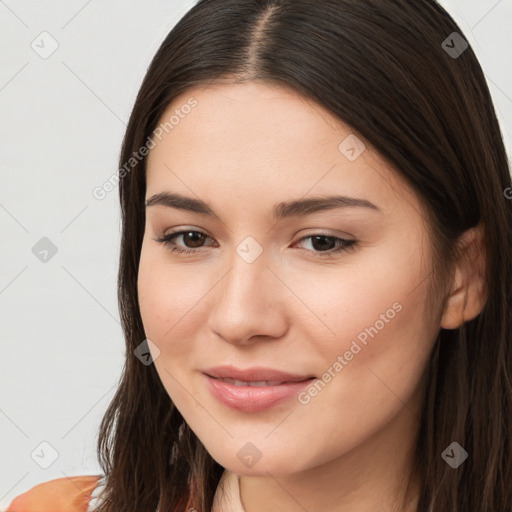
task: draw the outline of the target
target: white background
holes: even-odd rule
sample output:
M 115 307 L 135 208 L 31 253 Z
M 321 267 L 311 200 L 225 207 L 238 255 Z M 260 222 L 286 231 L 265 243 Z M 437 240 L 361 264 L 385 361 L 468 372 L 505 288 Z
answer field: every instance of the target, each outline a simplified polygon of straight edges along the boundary
M 179 18 L 195 3 L 191 1 L 162 1 L 78 0 L 68 1 L 0 0 L 0 43 L 2 50 L 0 65 L 0 224 L 2 247 L 0 254 L 0 317 L 2 353 L 0 360 L 0 509 L 7 506 L 13 498 L 38 483 L 66 476 L 101 473 L 95 454 L 98 425 L 113 394 L 123 365 L 124 345 L 117 308 L 116 285 L 120 231 L 120 220 L 117 188 L 100 201 L 94 198 L 91 191 L 116 173 L 122 137 L 136 93 L 152 56 Z M 488 80 L 503 131 L 508 154 L 512 155 L 512 85 L 511 52 L 512 0 L 444 0 L 440 3 L 451 13 L 476 53 Z M 33 40 L 37 45 L 43 30 L 59 43 L 56 51 L 45 60 L 30 47 Z M 40 238 L 48 237 L 57 248 L 57 253 L 44 264 L 31 251 Z M 45 440 L 58 452 L 58 458 L 45 470 L 30 457 L 42 462 L 51 460 L 52 448 L 38 446 Z M 50 48 L 51 40 L 46 38 L 45 49 Z

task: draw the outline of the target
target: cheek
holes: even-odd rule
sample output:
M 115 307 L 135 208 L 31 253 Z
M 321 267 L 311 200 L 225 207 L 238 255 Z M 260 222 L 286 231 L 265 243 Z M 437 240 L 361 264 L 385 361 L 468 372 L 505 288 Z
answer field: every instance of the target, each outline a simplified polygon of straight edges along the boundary
M 141 316 L 146 336 L 158 345 L 164 360 L 170 356 L 174 357 L 191 351 L 197 330 L 198 323 L 194 320 L 201 311 L 205 303 L 204 299 L 210 287 L 205 272 L 205 279 L 197 279 L 197 270 L 181 265 L 173 264 L 159 248 L 147 248 L 143 247 L 139 266 L 138 279 L 138 293 Z M 154 362 L 158 367 L 159 359 Z
M 402 251 L 382 250 L 372 258 L 343 271 L 336 282 L 322 279 L 313 286 L 313 280 L 307 279 L 302 282 L 302 294 L 309 288 L 308 304 L 330 329 L 316 322 L 317 334 L 311 329 L 310 338 L 315 340 L 314 353 L 315 359 L 322 362 L 318 367 L 319 381 L 301 397 L 301 403 L 306 405 L 313 416 L 327 410 L 333 411 L 329 416 L 333 432 L 341 422 L 348 432 L 358 432 L 363 419 L 374 426 L 390 418 L 415 393 L 433 345 L 438 327 L 429 321 L 424 313 L 428 281 L 421 261 L 425 261 L 420 252 L 402 245 Z
M 143 245 L 138 273 L 138 293 L 139 307 L 146 335 L 149 339 L 160 340 L 160 332 L 164 327 L 163 323 L 168 321 L 168 314 L 167 301 L 171 299 L 172 289 L 167 286 L 159 266 L 151 256 L 151 251 L 145 250 Z
M 393 250 L 393 244 L 374 252 L 371 258 L 361 259 L 354 266 L 342 268 L 336 277 L 316 274 L 308 277 L 306 272 L 300 280 L 295 278 L 294 289 L 315 314 L 311 321 L 301 323 L 303 328 L 307 329 L 306 337 L 312 341 L 308 350 L 320 380 L 315 389 L 324 397 L 317 401 L 315 392 L 312 388 L 310 396 L 304 396 L 304 403 L 311 399 L 312 408 L 320 413 L 322 409 L 321 401 L 331 402 L 334 408 L 340 400 L 348 404 L 358 397 L 353 404 L 354 409 L 373 410 L 383 410 L 383 404 L 387 403 L 391 412 L 397 395 L 405 399 L 412 395 L 419 382 L 433 345 L 438 327 L 428 321 L 425 311 L 425 304 L 428 281 L 422 262 L 429 260 L 422 257 L 418 249 L 421 245 L 419 240 L 417 245 L 402 245 L 400 251 Z M 359 399 L 364 399 L 365 406 L 360 405 Z
M 281 278 L 301 301 L 296 301 L 295 313 L 302 312 L 296 317 L 301 318 L 301 326 L 308 329 L 309 337 L 326 353 L 349 349 L 352 340 L 357 339 L 362 346 L 373 337 L 383 337 L 384 332 L 394 330 L 398 325 L 402 329 L 412 324 L 419 328 L 423 321 L 424 303 L 427 281 L 422 282 L 425 276 L 419 251 L 415 254 L 411 247 L 401 246 L 400 251 L 395 251 L 396 243 L 382 246 L 381 250 L 369 251 L 340 262 L 337 267 L 331 266 L 318 266 L 314 273 L 310 268 L 297 268 L 281 269 Z

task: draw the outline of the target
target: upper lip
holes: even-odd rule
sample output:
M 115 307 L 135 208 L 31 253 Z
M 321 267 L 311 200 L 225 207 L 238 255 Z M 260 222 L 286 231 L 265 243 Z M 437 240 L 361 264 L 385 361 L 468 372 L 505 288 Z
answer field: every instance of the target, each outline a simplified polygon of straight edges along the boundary
M 231 366 L 215 366 L 202 371 L 204 373 L 215 378 L 230 378 L 236 380 L 248 382 L 270 381 L 291 382 L 289 381 L 298 382 L 314 377 L 313 375 L 301 375 L 293 374 L 280 370 L 263 367 L 253 367 L 245 369 L 241 369 Z

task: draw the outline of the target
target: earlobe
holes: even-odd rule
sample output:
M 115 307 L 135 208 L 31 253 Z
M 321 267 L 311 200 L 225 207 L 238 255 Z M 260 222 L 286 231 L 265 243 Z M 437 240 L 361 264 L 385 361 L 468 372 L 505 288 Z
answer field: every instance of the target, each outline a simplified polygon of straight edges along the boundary
M 486 260 L 483 223 L 465 232 L 459 240 L 461 255 L 455 269 L 452 286 L 447 299 L 440 326 L 445 329 L 457 329 L 464 323 L 473 319 L 482 311 L 487 299 L 487 293 L 485 279 Z

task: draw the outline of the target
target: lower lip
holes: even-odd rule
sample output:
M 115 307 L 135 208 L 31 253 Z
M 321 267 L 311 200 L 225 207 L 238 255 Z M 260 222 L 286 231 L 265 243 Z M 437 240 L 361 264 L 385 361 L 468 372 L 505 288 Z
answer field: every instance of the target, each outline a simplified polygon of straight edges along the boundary
M 258 412 L 269 408 L 285 399 L 297 394 L 312 382 L 314 377 L 304 381 L 287 383 L 271 386 L 237 386 L 206 375 L 209 388 L 212 394 L 221 402 L 225 405 L 231 408 L 246 412 Z

